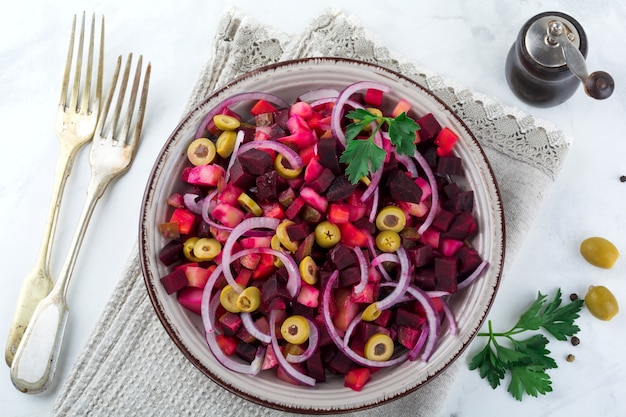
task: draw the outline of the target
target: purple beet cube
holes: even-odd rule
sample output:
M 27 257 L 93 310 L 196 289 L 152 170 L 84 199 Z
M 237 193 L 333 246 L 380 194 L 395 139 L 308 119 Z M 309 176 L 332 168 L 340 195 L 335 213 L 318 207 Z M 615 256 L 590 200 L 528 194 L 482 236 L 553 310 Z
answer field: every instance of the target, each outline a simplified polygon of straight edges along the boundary
M 436 283 L 435 289 L 452 293 L 456 292 L 457 288 L 457 284 L 458 262 L 457 258 L 436 258 L 434 268 Z
M 188 281 L 185 272 L 181 269 L 177 269 L 161 278 L 160 281 L 168 294 L 172 294 L 188 286 Z

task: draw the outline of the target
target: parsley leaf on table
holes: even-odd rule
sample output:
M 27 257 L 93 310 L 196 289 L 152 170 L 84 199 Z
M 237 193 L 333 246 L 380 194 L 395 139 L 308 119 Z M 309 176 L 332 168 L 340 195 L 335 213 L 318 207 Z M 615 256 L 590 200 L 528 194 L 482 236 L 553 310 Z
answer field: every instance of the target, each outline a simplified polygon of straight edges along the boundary
M 484 336 L 489 338 L 486 346 L 472 358 L 469 365 L 470 370 L 478 369 L 481 378 L 486 379 L 493 389 L 497 388 L 509 371 L 510 377 L 508 391 L 514 398 L 521 401 L 524 394 L 536 397 L 540 394 L 544 395 L 552 390 L 550 376 L 546 371 L 557 367 L 557 363 L 549 356 L 550 352 L 547 348 L 549 341 L 543 334 L 535 334 L 525 339 L 521 339 L 514 337 L 528 331 L 537 331 L 543 328 L 556 339 L 562 341 L 575 334 L 580 330 L 575 322 L 583 305 L 583 300 L 577 299 L 561 307 L 561 292 L 559 288 L 553 299 L 547 303 L 547 296 L 539 292 L 537 298 L 521 316 L 513 327 L 506 332 L 499 333 L 493 332 L 491 319 L 488 323 L 489 333 L 479 333 L 478 336 Z M 510 347 L 502 345 L 499 340 L 505 341 Z
M 387 152 L 374 142 L 374 137 L 384 124 L 388 125 L 389 140 L 399 154 L 412 156 L 415 151 L 416 132 L 420 127 L 414 120 L 403 113 L 394 118 L 376 115 L 364 109 L 355 109 L 345 116 L 354 122 L 346 126 L 346 134 L 347 146 L 340 158 L 340 162 L 347 164 L 346 173 L 350 181 L 354 184 L 369 173 L 375 172 L 382 167 Z M 373 123 L 377 124 L 366 139 L 356 137 Z

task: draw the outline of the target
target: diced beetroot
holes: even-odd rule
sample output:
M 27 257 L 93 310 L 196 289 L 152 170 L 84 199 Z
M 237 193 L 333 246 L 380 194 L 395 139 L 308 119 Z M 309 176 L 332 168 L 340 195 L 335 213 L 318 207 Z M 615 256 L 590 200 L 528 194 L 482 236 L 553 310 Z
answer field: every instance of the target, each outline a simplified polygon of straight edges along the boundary
M 243 211 L 238 208 L 228 204 L 218 203 L 211 212 L 211 216 L 216 220 L 225 226 L 234 228 L 244 219 L 245 215 Z
M 172 294 L 188 286 L 187 278 L 184 271 L 179 269 L 176 269 L 171 272 L 160 279 L 160 281 L 168 294 Z
M 301 288 L 297 298 L 298 303 L 308 307 L 317 307 L 319 303 L 319 290 L 313 286 L 303 282 L 301 285 Z
M 457 288 L 457 273 L 458 271 L 456 258 L 435 258 L 435 267 L 434 267 L 436 282 L 436 289 L 452 293 L 456 292 Z
M 350 211 L 347 205 L 343 204 L 331 203 L 329 206 L 327 216 L 328 220 L 332 223 L 348 223 L 350 216 Z
M 433 247 L 434 248 L 439 248 L 440 232 L 431 227 L 424 231 L 420 237 L 420 241 Z
M 294 198 L 294 199 L 285 211 L 285 215 L 287 218 L 291 220 L 295 219 L 298 214 L 305 205 L 305 200 L 298 196 L 298 197 Z
M 229 356 L 234 354 L 236 350 L 237 345 L 239 342 L 237 338 L 232 336 L 228 336 L 221 334 L 216 334 L 216 340 L 218 345 L 225 355 Z
M 448 230 L 454 219 L 455 218 L 454 213 L 444 209 L 441 209 L 437 214 L 433 220 L 432 227 L 440 232 Z
M 319 300 L 316 307 L 310 307 L 301 303 L 297 300 L 296 302 L 292 302 L 291 307 L 291 314 L 300 315 L 304 317 L 313 321 L 317 313 L 318 308 L 319 304 Z M 319 289 L 318 294 L 319 296 Z
M 286 215 L 284 209 L 279 203 L 275 202 L 268 203 L 260 203 L 263 212 L 263 216 L 268 217 L 279 219 L 284 219 Z
M 442 233 L 442 238 L 451 239 L 464 240 L 476 229 L 476 225 L 475 220 L 472 214 L 467 211 L 463 211 L 456 216 L 449 228 L 446 232 Z
M 256 185 L 256 177 L 250 174 L 244 170 L 242 165 L 238 158 L 236 158 L 230 169 L 229 183 L 243 190 L 247 190 Z
M 447 257 L 454 256 L 463 245 L 462 241 L 454 239 L 442 238 L 440 241 L 440 250 L 443 255 Z
M 248 173 L 256 176 L 261 175 L 269 171 L 273 165 L 272 157 L 266 152 L 262 150 L 253 148 L 238 155 L 237 158 L 240 162 L 244 170 Z
M 300 191 L 300 196 L 304 201 L 304 202 L 317 210 L 321 212 L 325 212 L 328 206 L 328 202 L 325 198 L 321 196 L 310 187 L 303 187 Z
M 178 300 L 181 305 L 190 311 L 196 314 L 201 315 L 201 304 L 203 292 L 203 288 L 190 287 L 186 287 L 179 290 L 178 295 Z
M 257 267 L 261 259 L 262 254 L 258 253 L 248 253 L 240 258 L 239 261 L 240 265 L 245 268 L 251 270 L 255 270 Z
M 394 201 L 399 202 L 401 201 L 419 204 L 421 200 L 422 191 L 420 187 L 403 172 L 395 170 L 389 173 L 387 178 L 386 185 L 389 191 L 391 197 Z
M 265 254 L 261 254 L 261 258 L 256 268 L 253 272 L 252 277 L 253 280 L 257 280 L 264 279 L 272 275 L 276 270 L 274 263 L 274 259 L 273 255 Z
M 278 138 L 278 141 L 285 144 L 290 145 L 298 149 L 304 149 L 316 143 L 316 137 L 314 133 L 310 131 L 300 131 L 289 135 Z
M 346 375 L 353 366 L 352 360 L 347 357 L 344 353 L 337 349 L 336 351 L 327 363 L 327 369 L 336 374 L 342 375 Z
M 395 320 L 395 324 L 399 326 L 407 326 L 415 328 L 419 328 L 424 321 L 424 318 L 416 313 L 409 310 L 405 308 L 398 308 L 396 312 Z
M 169 266 L 174 264 L 184 259 L 183 242 L 176 240 L 171 240 L 160 250 L 159 255 L 159 259 L 165 266 Z
M 335 138 L 320 138 L 318 145 L 318 154 L 320 158 L 319 160 L 320 164 L 330 169 L 335 175 L 341 175 L 341 170 L 339 165 L 339 161 L 337 153 L 336 144 L 337 143 Z
M 423 201 L 418 204 L 409 202 L 399 202 L 399 206 L 408 214 L 415 217 L 420 218 L 426 215 L 429 211 L 429 207 Z
M 300 101 L 291 105 L 289 111 L 290 115 L 297 115 L 304 119 L 308 119 L 312 116 L 313 112 L 312 108 L 309 103 L 304 101 Z
M 356 258 L 353 252 L 349 247 L 341 243 L 334 246 L 329 252 L 328 256 L 328 260 L 334 265 L 336 269 L 341 270 L 345 269 L 352 266 L 356 264 Z
M 169 196 L 167 200 L 167 204 L 175 208 L 181 208 L 185 207 L 183 196 L 179 193 L 173 193 L 173 194 Z
M 207 165 L 203 165 L 186 168 L 183 172 L 182 177 L 183 181 L 188 182 L 186 183 L 202 186 L 216 186 L 224 177 L 225 171 L 221 166 L 214 164 Z
M 243 342 L 245 341 L 241 341 L 237 344 L 235 352 L 240 358 L 249 363 L 250 363 L 254 360 L 257 353 L 257 347 L 249 343 Z
M 457 193 L 461 192 L 460 188 L 457 183 L 453 182 L 444 185 L 443 188 L 444 194 L 448 199 L 452 199 Z
M 288 131 L 292 134 L 303 132 L 310 132 L 310 129 L 305 119 L 301 115 L 294 113 L 290 113 L 289 119 L 287 121 L 287 125 Z
M 184 270 L 189 286 L 199 288 L 204 288 L 208 280 L 209 276 L 209 269 L 197 266 L 191 266 L 193 267 L 188 267 Z
M 389 330 L 382 326 L 376 323 L 372 322 L 361 321 L 356 327 L 354 331 L 354 339 L 359 341 L 363 344 L 372 336 L 376 334 L 380 333 L 388 335 L 390 334 Z
M 474 204 L 474 195 L 473 191 L 457 191 L 451 198 L 444 202 L 443 207 L 457 214 L 463 211 L 472 211 Z
M 269 344 L 267 347 L 264 358 L 264 360 L 261 367 L 262 370 L 265 370 L 274 368 L 278 366 L 278 361 L 272 344 Z
M 364 96 L 364 102 L 369 105 L 375 107 L 380 107 L 382 104 L 383 97 L 383 93 L 381 90 L 375 89 L 367 89 Z
M 392 111 L 392 117 L 396 117 L 403 113 L 408 113 L 412 107 L 410 103 L 404 99 L 400 99 Z
M 276 171 L 272 170 L 257 177 L 256 180 L 257 191 L 256 195 L 258 201 L 263 202 L 271 201 L 276 199 L 278 195 L 279 176 Z
M 326 194 L 326 198 L 331 202 L 336 202 L 344 200 L 351 196 L 355 191 L 357 185 L 350 182 L 345 175 L 338 175 L 332 182 L 328 188 Z
M 288 236 L 291 241 L 299 241 L 305 238 L 311 233 L 311 226 L 305 222 L 300 222 L 302 223 L 289 224 L 285 230 Z
M 350 323 L 358 313 L 360 309 L 360 306 L 351 300 L 351 288 L 339 288 L 336 292 L 334 303 L 336 308 L 337 313 L 333 319 L 333 323 L 338 330 L 345 331 L 348 327 Z
M 297 262 L 301 262 L 306 256 L 311 256 L 312 252 L 315 241 L 315 236 L 313 231 L 303 239 L 298 246 L 298 248 L 294 256 Z
M 230 336 L 234 336 L 241 327 L 242 325 L 242 321 L 239 315 L 240 314 L 229 312 L 228 311 L 219 317 L 218 322 L 222 329 L 225 335 Z
M 196 217 L 194 213 L 184 208 L 176 208 L 172 214 L 169 221 L 171 223 L 177 223 L 180 234 L 187 235 L 192 231 L 195 224 Z
M 316 380 L 316 382 L 325 382 L 326 380 L 325 369 L 322 360 L 320 351 L 316 350 L 311 357 L 306 360 L 307 376 L 308 375 Z
M 245 326 L 244 326 L 239 329 L 239 330 L 236 335 L 236 336 L 241 342 L 248 343 L 255 343 L 257 339 L 247 330 Z
M 321 174 L 315 179 L 309 182 L 307 182 L 308 186 L 320 194 L 324 193 L 335 180 L 335 176 L 329 168 L 324 168 Z
M 367 247 L 368 243 L 368 235 L 363 230 L 356 228 L 353 224 L 348 222 L 349 223 L 340 223 L 336 225 L 340 228 L 341 236 L 341 242 L 345 244 L 350 247 Z
M 392 310 L 387 309 L 386 310 L 382 310 L 380 316 L 372 323 L 374 323 L 384 328 L 388 327 L 391 321 L 393 314 Z
M 442 156 L 449 156 L 452 152 L 454 146 L 458 140 L 458 136 L 450 128 L 445 127 L 440 130 L 435 139 L 435 143 L 438 147 L 437 148 L 437 155 Z
M 250 282 L 252 275 L 252 271 L 248 269 L 242 268 L 238 273 L 236 277 L 235 276 L 235 280 L 240 286 L 244 287 L 247 287 L 249 282 Z
M 267 247 L 271 246 L 271 236 L 251 236 L 249 237 L 244 237 L 239 240 L 239 242 L 242 248 L 247 249 Z
M 338 285 L 341 287 L 345 287 L 352 286 L 359 283 L 361 280 L 360 267 L 353 266 L 340 271 L 338 279 Z
M 434 258 L 433 251 L 433 247 L 429 245 L 423 244 L 417 244 L 416 246 L 411 248 L 407 249 L 407 253 L 411 261 L 411 263 L 414 268 L 418 268 L 428 264 L 432 262 Z
M 373 303 L 376 299 L 378 287 L 378 285 L 367 283 L 361 292 L 357 293 L 354 290 L 351 296 L 352 300 L 356 303 L 365 304 L 369 304 Z
M 277 111 L 276 107 L 275 107 L 270 103 L 266 100 L 260 99 L 255 104 L 250 110 L 250 114 L 254 116 L 265 113 L 272 113 Z
M 310 146 L 301 148 L 298 153 L 302 161 L 304 166 L 308 166 L 309 163 L 314 159 L 318 160 L 317 149 L 317 141 L 316 141 Z
M 367 206 L 364 204 L 360 204 L 356 205 L 347 203 L 346 206 L 348 208 L 349 212 L 349 221 L 355 223 L 359 220 L 364 218 L 364 217 L 367 212 Z
M 463 246 L 457 253 L 457 257 L 459 261 L 459 277 L 461 280 L 465 278 L 471 274 L 479 265 L 482 261 L 481 257 L 476 250 L 467 246 Z
M 240 188 L 235 186 L 229 182 L 225 186 L 219 193 L 216 199 L 218 203 L 222 203 L 227 204 L 234 206 L 238 206 L 238 197 L 245 191 Z
M 427 180 L 422 177 L 417 177 L 414 181 L 416 185 L 418 185 L 422 191 L 421 202 L 422 202 L 432 195 L 432 189 L 430 185 Z
M 317 178 L 322 173 L 325 168 L 320 164 L 318 158 L 312 158 L 309 162 L 304 171 L 304 179 L 305 183 L 309 184 Z
M 294 385 L 300 385 L 300 383 L 296 380 L 291 377 L 287 374 L 285 372 L 282 367 L 278 367 L 276 373 L 277 371 L 277 378 L 284 381 Z M 300 363 L 295 363 L 291 365 L 299 372 L 302 373 L 306 373 L 306 371 L 304 365 Z
M 451 155 L 447 156 L 441 156 L 439 159 L 436 170 L 437 174 L 446 175 L 463 175 L 464 172 L 461 158 Z
M 405 326 L 398 326 L 398 334 L 397 339 L 399 343 L 408 349 L 412 349 L 416 345 L 422 330 L 417 329 L 413 327 Z
M 436 138 L 442 128 L 438 121 L 435 118 L 432 113 L 428 113 L 416 120 L 417 124 L 420 126 L 419 135 L 422 142 L 432 140 Z
M 378 284 L 380 283 L 382 278 L 382 274 L 380 273 L 376 267 L 370 266 L 368 269 L 368 283 L 371 284 Z
M 435 290 L 436 286 L 436 280 L 433 266 L 427 268 L 420 268 L 415 271 L 413 277 L 413 283 L 420 288 L 425 291 L 430 291 Z
M 349 388 L 355 391 L 361 391 L 364 386 L 369 382 L 371 378 L 371 374 L 369 368 L 351 368 L 345 375 L 344 382 L 344 386 Z

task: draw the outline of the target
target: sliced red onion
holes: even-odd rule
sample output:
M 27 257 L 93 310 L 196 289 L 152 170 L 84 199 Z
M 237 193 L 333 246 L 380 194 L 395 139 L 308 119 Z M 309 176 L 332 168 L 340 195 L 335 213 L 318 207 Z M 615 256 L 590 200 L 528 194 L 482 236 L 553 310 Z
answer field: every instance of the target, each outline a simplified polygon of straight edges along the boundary
M 210 213 L 214 205 L 213 199 L 219 190 L 215 189 L 204 198 L 203 203 L 201 209 L 201 214 L 204 221 L 211 226 L 219 230 L 231 232 L 233 228 L 224 225 L 216 222 L 211 218 Z
M 372 235 L 368 235 L 368 249 L 370 250 L 370 254 L 375 257 L 377 256 L 377 252 L 375 246 L 375 240 L 373 236 Z M 386 281 L 391 281 L 391 277 L 388 272 L 384 269 L 382 265 L 380 263 L 376 266 L 383 277 Z
M 374 223 L 377 215 L 378 207 L 380 199 L 380 191 L 378 187 L 374 191 L 373 195 L 370 209 L 370 213 L 368 219 L 371 223 Z
M 334 271 L 329 278 L 323 292 L 322 301 L 322 312 L 325 326 L 326 326 L 330 336 L 337 348 L 341 350 L 345 355 L 356 363 L 365 366 L 375 368 L 389 367 L 406 361 L 409 354 L 405 353 L 393 359 L 386 361 L 375 361 L 367 359 L 358 354 L 346 345 L 344 347 L 344 340 L 339 334 L 332 321 L 330 311 L 331 295 L 331 291 L 337 279 L 339 273 L 338 271 Z
M 481 274 L 489 264 L 489 262 L 485 260 L 483 260 L 474 271 L 473 273 L 464 280 L 457 284 L 457 290 L 460 290 L 467 287 L 475 281 Z
M 216 339 L 216 333 L 212 331 L 205 333 L 205 338 L 209 347 L 209 348 L 217 360 L 226 368 L 235 372 L 248 375 L 256 375 L 260 372 L 264 359 L 266 347 L 262 346 L 258 346 L 255 358 L 250 364 L 246 364 L 236 361 L 225 355 L 221 348 L 219 346 Z M 209 304 L 209 315 L 214 316 L 218 305 L 220 305 L 219 294 L 214 295 Z
M 350 339 L 357 325 L 361 322 L 362 318 L 362 313 L 358 313 L 353 319 L 348 326 L 345 333 L 343 337 L 343 346 L 348 348 Z
M 235 161 L 242 143 L 246 133 L 242 130 L 238 130 L 234 147 L 224 176 L 225 182 L 228 182 L 230 176 L 230 172 L 233 165 Z
M 195 214 L 201 214 L 203 205 L 203 199 L 197 200 L 199 196 L 198 194 L 188 193 L 183 194 L 183 201 L 186 208 L 190 211 Z
M 414 154 L 414 157 L 426 175 L 427 178 L 432 190 L 431 195 L 431 206 L 428 214 L 422 225 L 421 224 L 417 231 L 420 235 L 431 225 L 438 211 L 439 201 L 438 193 L 438 189 L 435 176 L 432 170 L 425 159 L 417 149 Z
M 268 344 L 271 343 L 271 336 L 261 331 L 255 324 L 251 314 L 246 312 L 241 312 L 240 316 L 242 320 L 242 323 L 250 335 L 254 337 L 264 344 Z
M 431 298 L 438 298 L 447 296 L 451 294 L 451 293 L 447 291 L 437 290 L 432 290 L 424 292 Z
M 344 113 L 344 107 L 353 94 L 362 90 L 375 89 L 386 93 L 390 91 L 390 87 L 382 83 L 371 81 L 359 81 L 348 86 L 341 91 L 333 108 L 331 116 L 331 130 L 335 137 L 345 146 L 346 142 L 345 135 L 341 126 L 341 119 Z
M 400 266 L 400 270 L 397 285 L 389 295 L 382 300 L 378 301 L 375 303 L 378 310 L 384 310 L 392 306 L 397 303 L 397 299 L 406 293 L 406 291 L 409 286 L 411 278 L 409 259 L 405 249 L 401 246 L 396 252 L 398 256 Z
M 239 252 L 245 252 L 250 251 L 250 253 L 254 253 L 269 254 L 279 258 L 282 262 L 286 269 L 288 274 L 288 280 L 286 286 L 286 288 L 290 295 L 295 298 L 299 294 L 301 286 L 301 280 L 299 272 L 299 268 L 295 260 L 284 252 L 270 248 L 264 247 L 259 247 L 257 248 L 245 249 Z
M 429 327 L 422 326 L 420 335 L 414 347 L 409 351 L 408 356 L 408 360 L 414 361 L 418 356 L 428 337 L 429 331 Z
M 209 111 L 198 127 L 195 138 L 199 138 L 203 136 L 204 131 L 209 123 L 215 115 L 219 114 L 224 111 L 224 109 L 242 102 L 252 100 L 264 100 L 283 108 L 289 107 L 289 104 L 279 97 L 273 94 L 258 92 L 248 92 L 234 95 L 226 99 Z
M 321 99 L 330 98 L 337 98 L 339 95 L 339 91 L 329 88 L 321 88 L 319 89 L 315 89 L 304 93 L 299 96 L 299 101 L 304 101 L 310 103 Z
M 276 332 L 276 316 L 277 310 L 272 310 L 270 313 L 269 318 L 271 341 L 279 365 L 288 376 L 300 383 L 304 385 L 313 386 L 315 385 L 315 379 L 296 370 L 287 360 L 282 354 L 278 342 Z
M 301 363 L 305 361 L 310 358 L 317 349 L 319 340 L 319 332 L 316 324 L 310 320 L 306 319 L 309 324 L 309 330 L 308 345 L 306 350 L 302 354 L 298 355 L 293 355 L 289 352 L 286 356 L 286 360 L 291 363 Z
M 424 309 L 429 330 L 429 336 L 421 356 L 424 361 L 428 361 L 434 351 L 434 349 L 439 338 L 439 326 L 440 328 L 438 313 L 430 298 L 426 295 L 424 291 L 414 286 L 409 286 L 406 291 L 420 303 Z
M 272 150 L 282 154 L 289 163 L 291 167 L 295 169 L 303 167 L 304 164 L 298 153 L 288 146 L 279 142 L 271 140 L 255 140 L 242 145 L 239 150 L 239 153 L 243 153 L 251 149 L 263 149 Z
M 444 299 L 440 299 L 440 301 L 444 315 L 447 321 L 449 326 L 449 330 L 452 335 L 457 336 L 458 334 L 458 325 L 455 317 L 451 309 L 448 304 Z
M 419 175 L 417 168 L 413 160 L 409 156 L 400 154 L 394 150 L 395 157 L 397 161 L 404 165 L 407 170 L 410 174 L 412 178 L 417 178 Z
M 354 287 L 354 294 L 360 294 L 364 290 L 366 285 L 368 282 L 368 268 L 367 261 L 365 257 L 359 247 L 352 248 L 357 258 L 358 263 L 360 271 L 360 280 L 359 284 Z
M 233 258 L 232 250 L 234 245 L 241 236 L 253 229 L 268 229 L 275 230 L 281 220 L 268 217 L 252 217 L 242 221 L 240 224 L 233 228 L 222 249 L 222 264 L 230 266 L 232 262 Z M 235 291 L 240 293 L 243 289 L 236 281 L 229 266 L 228 268 L 224 268 L 224 277 Z
M 383 173 L 383 167 L 382 167 L 376 171 L 372 176 L 370 184 L 368 186 L 361 197 L 361 201 L 364 202 L 373 194 L 375 190 L 377 190 L 381 180 Z
M 371 266 L 375 267 L 380 265 L 385 262 L 388 262 L 399 263 L 399 256 L 394 253 L 382 253 L 378 255 L 371 261 Z

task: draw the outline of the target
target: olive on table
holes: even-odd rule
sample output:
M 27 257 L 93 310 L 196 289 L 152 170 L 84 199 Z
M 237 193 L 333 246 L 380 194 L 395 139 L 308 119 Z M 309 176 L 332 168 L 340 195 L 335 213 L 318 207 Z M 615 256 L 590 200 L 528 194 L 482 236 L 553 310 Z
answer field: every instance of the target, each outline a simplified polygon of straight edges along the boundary
M 590 313 L 597 318 L 606 321 L 610 320 L 618 313 L 619 309 L 618 303 L 612 292 L 607 287 L 600 285 L 596 286 L 590 285 L 584 300 L 585 304 Z
M 602 268 L 609 269 L 613 267 L 619 256 L 619 252 L 615 245 L 607 239 L 600 237 L 591 237 L 582 241 L 580 248 L 580 252 L 584 259 L 593 265 Z

